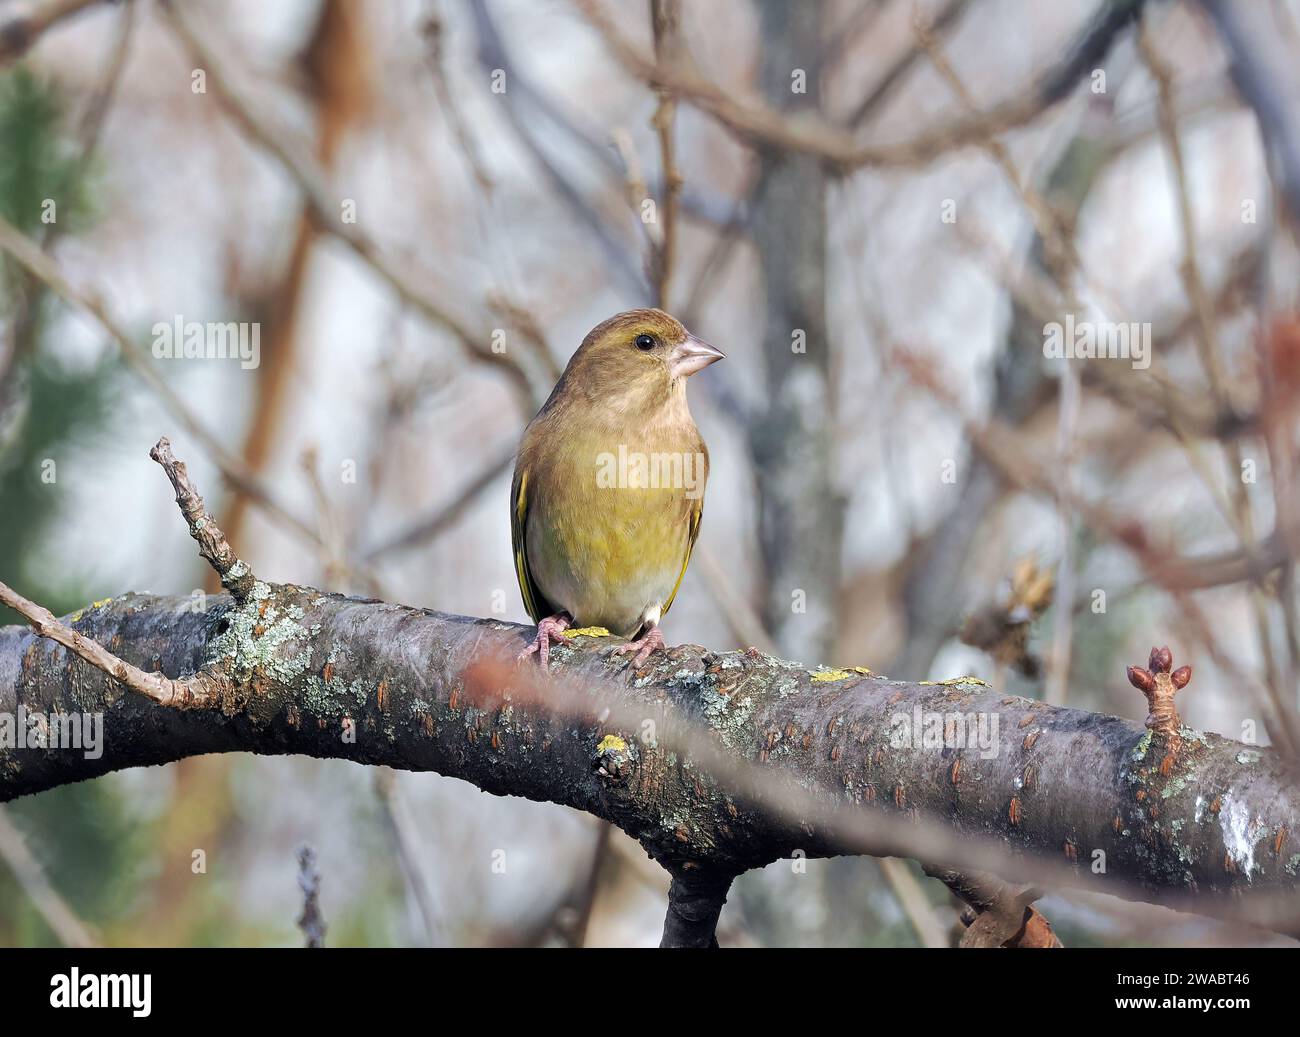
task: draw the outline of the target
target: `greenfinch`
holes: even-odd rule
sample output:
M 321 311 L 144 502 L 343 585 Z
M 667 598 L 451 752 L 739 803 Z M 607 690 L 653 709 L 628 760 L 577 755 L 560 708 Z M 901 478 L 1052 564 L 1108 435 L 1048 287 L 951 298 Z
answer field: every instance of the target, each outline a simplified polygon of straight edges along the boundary
M 659 309 L 636 309 L 612 316 L 591 330 L 571 359 L 550 396 L 523 433 L 512 484 L 512 538 L 517 577 L 527 612 L 537 625 L 537 636 L 519 658 L 536 653 L 545 668 L 551 643 L 560 643 L 570 626 L 603 628 L 630 640 L 615 653 L 634 653 L 633 666 L 639 666 L 665 642 L 659 624 L 677 593 L 700 528 L 709 455 L 687 405 L 686 380 L 725 354 L 690 334 L 679 321 Z

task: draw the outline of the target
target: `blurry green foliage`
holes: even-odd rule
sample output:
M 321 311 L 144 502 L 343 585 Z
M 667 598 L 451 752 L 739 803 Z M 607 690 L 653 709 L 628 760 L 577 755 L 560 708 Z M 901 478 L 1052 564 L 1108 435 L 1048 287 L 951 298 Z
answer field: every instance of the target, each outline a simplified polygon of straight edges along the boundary
M 51 303 L 47 291 L 7 260 L 0 269 L 0 332 L 10 339 L 0 344 L 0 578 L 60 614 L 84 603 L 85 593 L 70 573 L 39 570 L 28 561 L 65 502 L 64 483 L 42 481 L 42 463 L 63 457 L 69 448 L 94 436 L 105 424 L 111 400 L 115 361 L 104 361 L 88 370 L 71 371 L 57 360 L 57 344 L 47 339 Z M 126 911 L 136 884 L 134 864 L 139 858 L 137 828 L 125 815 L 123 804 L 111 785 L 99 780 L 61 788 L 11 804 L 8 808 L 55 886 L 71 907 L 96 928 L 109 926 Z M 66 129 L 65 106 L 57 88 L 20 65 L 0 75 L 0 215 L 38 240 L 50 227 L 41 220 L 43 200 L 55 199 L 59 229 L 66 231 L 89 217 L 87 172 Z M 0 865 L 0 944 L 44 945 L 57 942 L 5 868 Z M 15 613 L 0 608 L 0 624 L 19 621 Z
M 0 572 L 5 580 L 26 596 L 42 602 L 56 614 L 64 614 L 85 604 L 85 589 L 70 580 L 67 573 L 48 572 L 28 564 L 38 544 L 66 502 L 65 482 L 42 480 L 45 462 L 58 463 L 71 447 L 94 435 L 106 419 L 112 395 L 114 361 L 104 361 L 85 372 L 67 372 L 43 355 L 39 347 L 20 362 L 12 377 L 21 379 L 18 421 L 0 446 Z M 0 624 L 20 622 L 18 615 L 0 606 Z
M 70 220 L 73 224 L 89 214 L 88 187 L 78 149 L 64 129 L 65 107 L 57 88 L 21 65 L 0 76 L 0 215 L 20 229 L 30 232 L 42 226 L 42 207 L 46 198 L 56 201 L 58 223 Z
M 83 588 L 31 571 L 32 552 L 64 501 L 60 482 L 42 481 L 43 465 L 64 455 L 69 447 L 94 435 L 107 419 L 116 361 L 104 361 L 89 370 L 71 371 L 58 361 L 56 345 L 46 340 L 51 302 L 48 291 L 6 259 L 0 290 L 0 311 L 7 317 L 1 326 L 11 338 L 0 350 L 0 574 L 20 592 L 42 601 L 58 615 L 83 604 Z M 50 226 L 41 222 L 43 200 L 56 200 L 58 226 L 65 231 L 90 214 L 86 166 L 65 127 L 65 105 L 56 87 L 20 65 L 0 76 L 0 215 L 25 232 L 38 236 Z M 0 607 L 0 624 L 19 621 L 14 613 Z

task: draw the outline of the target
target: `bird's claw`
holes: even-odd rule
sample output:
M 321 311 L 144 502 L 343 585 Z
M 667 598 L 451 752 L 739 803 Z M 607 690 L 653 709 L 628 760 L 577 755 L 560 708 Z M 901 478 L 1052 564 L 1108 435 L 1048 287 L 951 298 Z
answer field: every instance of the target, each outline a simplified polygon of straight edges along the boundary
M 548 669 L 550 644 L 565 643 L 564 631 L 571 625 L 572 620 L 564 613 L 542 619 L 538 624 L 535 638 L 517 657 L 517 662 L 521 662 L 535 653 L 538 655 L 540 664 L 543 669 Z
M 640 638 L 626 643 L 617 647 L 611 654 L 616 656 L 632 652 L 636 652 L 630 664 L 632 669 L 639 669 L 654 651 L 666 647 L 664 637 L 659 627 L 654 626 Z

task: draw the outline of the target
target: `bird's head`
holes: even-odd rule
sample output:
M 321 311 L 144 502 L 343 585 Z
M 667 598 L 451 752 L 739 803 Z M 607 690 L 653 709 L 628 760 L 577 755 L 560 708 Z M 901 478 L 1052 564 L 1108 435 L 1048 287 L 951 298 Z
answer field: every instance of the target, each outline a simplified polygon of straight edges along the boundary
M 563 381 L 592 397 L 607 399 L 627 399 L 629 403 L 648 403 L 665 399 L 690 376 L 725 356 L 721 351 L 691 335 L 679 321 L 662 310 L 646 308 L 619 313 L 593 328 L 569 362 Z

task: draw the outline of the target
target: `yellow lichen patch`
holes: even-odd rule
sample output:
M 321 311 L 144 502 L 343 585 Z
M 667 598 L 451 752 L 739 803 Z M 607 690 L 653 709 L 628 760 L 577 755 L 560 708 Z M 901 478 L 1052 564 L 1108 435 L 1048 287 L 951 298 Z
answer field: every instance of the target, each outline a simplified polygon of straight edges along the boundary
M 80 620 L 86 613 L 111 603 L 114 599 L 110 597 L 95 601 L 71 614 L 68 618 L 70 623 L 74 623 Z
M 588 627 L 568 629 L 563 632 L 565 637 L 572 638 L 583 636 L 588 637 L 604 637 L 611 636 L 609 631 L 605 627 L 594 626 Z
M 863 666 L 855 666 L 849 668 L 852 672 L 868 676 L 875 676 L 872 670 Z
M 852 674 L 849 670 L 841 669 L 828 669 L 811 672 L 811 678 L 812 682 L 819 683 L 840 681 L 849 678 Z
M 627 751 L 627 744 L 624 739 L 617 735 L 609 734 L 602 739 L 597 748 L 597 753 L 602 755 L 611 752 L 617 752 L 622 753 Z
M 976 676 L 967 676 L 957 677 L 939 681 L 921 681 L 916 683 L 921 685 L 936 686 L 954 686 L 964 684 L 971 684 L 981 686 L 988 686 L 986 682 Z

